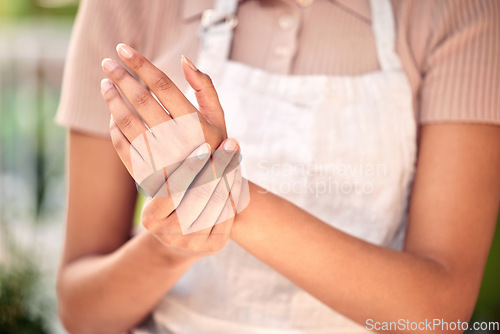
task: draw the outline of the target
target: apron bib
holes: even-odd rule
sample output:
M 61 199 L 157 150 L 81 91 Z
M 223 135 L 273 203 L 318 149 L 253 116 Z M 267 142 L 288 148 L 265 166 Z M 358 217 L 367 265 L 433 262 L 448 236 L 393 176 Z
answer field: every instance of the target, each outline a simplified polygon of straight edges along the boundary
M 401 248 L 406 224 L 406 212 L 416 156 L 416 125 L 413 114 L 411 89 L 395 50 L 395 30 L 392 10 L 389 0 L 371 0 L 372 23 L 381 70 L 358 76 L 284 75 L 270 73 L 228 60 L 238 0 L 218 0 L 213 11 L 203 16 L 201 31 L 203 45 L 197 61 L 200 69 L 212 77 L 224 108 L 229 137 L 234 137 L 240 142 L 245 173 L 248 179 L 281 196 L 336 228 L 369 242 L 397 249 Z M 152 317 L 157 326 L 173 333 L 216 333 L 220 334 L 273 333 L 279 334 L 304 333 L 359 333 L 368 331 L 327 307 L 242 249 L 231 240 L 221 252 L 195 263 L 153 311 Z M 194 101 L 194 94 L 190 91 L 189 98 Z

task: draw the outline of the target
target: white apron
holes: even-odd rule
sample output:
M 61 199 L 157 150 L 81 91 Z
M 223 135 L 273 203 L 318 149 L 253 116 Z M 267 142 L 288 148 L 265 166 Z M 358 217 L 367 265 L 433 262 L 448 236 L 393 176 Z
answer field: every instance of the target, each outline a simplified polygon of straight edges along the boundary
M 211 75 L 218 92 L 226 115 L 228 134 L 240 142 L 247 178 L 294 203 L 332 226 L 369 242 L 395 248 L 401 248 L 405 227 L 409 189 L 413 178 L 416 150 L 416 125 L 413 114 L 411 89 L 395 50 L 395 30 L 392 9 L 388 0 L 371 0 L 372 23 L 381 70 L 357 76 L 283 75 L 270 73 L 228 60 L 234 23 L 231 18 L 237 8 L 237 0 L 218 0 L 212 16 L 205 18 L 202 30 L 203 45 L 197 62 L 201 70 Z M 211 333 L 223 334 L 274 333 L 278 334 L 305 333 L 360 333 L 368 331 L 327 307 L 231 241 L 220 253 L 201 260 L 192 266 L 155 309 L 152 316 L 157 332 L 198 334 Z

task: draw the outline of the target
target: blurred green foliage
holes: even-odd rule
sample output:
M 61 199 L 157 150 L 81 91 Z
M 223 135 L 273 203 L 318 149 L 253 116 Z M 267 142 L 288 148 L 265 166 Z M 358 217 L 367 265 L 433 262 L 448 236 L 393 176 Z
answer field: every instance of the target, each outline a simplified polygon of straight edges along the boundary
M 45 329 L 45 320 L 41 315 L 31 314 L 28 308 L 30 298 L 34 291 L 38 277 L 38 273 L 33 265 L 25 266 L 14 268 L 8 268 L 4 266 L 0 266 L 0 334 L 13 334 L 17 333 L 30 334 L 48 333 Z
M 35 250 L 21 245 L 8 230 L 19 220 L 33 222 L 33 234 L 36 234 L 36 226 L 39 222 L 42 205 L 52 210 L 53 195 L 45 187 L 49 179 L 63 178 L 64 160 L 56 158 L 63 155 L 64 144 L 61 134 L 65 133 L 52 122 L 59 97 L 59 89 L 45 73 L 36 73 L 33 69 L 44 70 L 50 66 L 50 59 L 44 63 L 37 59 L 24 58 L 19 60 L 5 58 L 0 69 L 0 178 L 1 199 L 6 202 L 0 203 L 0 296 L 0 334 L 45 334 L 50 332 L 49 328 L 53 328 L 55 305 L 49 297 L 55 292 L 46 292 L 47 287 L 54 287 L 48 281 L 48 272 L 42 272 L 42 265 L 55 260 L 45 259 L 40 261 Z M 69 0 L 0 0 L 0 20 L 3 28 L 2 37 L 7 41 L 13 40 L 27 27 L 49 22 L 58 22 L 60 18 L 71 20 L 77 13 L 77 1 Z M 31 212 L 31 196 L 22 197 L 23 203 L 12 202 L 11 195 L 19 188 L 10 189 L 6 180 L 22 180 L 24 185 L 31 186 L 36 200 L 35 211 Z M 9 215 L 4 209 L 10 207 Z M 43 195 L 47 195 L 49 201 L 45 200 Z M 34 213 L 34 220 L 29 218 Z
M 31 259 L 30 252 L 24 250 L 12 243 L 7 243 L 9 254 L 9 261 L 0 263 L 0 334 L 43 334 L 48 333 L 45 312 L 47 310 L 38 296 L 37 290 L 39 287 L 40 274 L 37 266 Z M 6 237 L 6 230 L 2 227 L 2 236 L 4 242 L 8 240 Z
M 26 18 L 40 16 L 75 16 L 78 8 L 78 1 L 68 0 L 0 0 L 0 18 Z
M 497 228 L 488 260 L 485 270 L 480 292 L 473 318 L 474 321 L 500 321 L 500 227 L 500 215 L 497 221 Z

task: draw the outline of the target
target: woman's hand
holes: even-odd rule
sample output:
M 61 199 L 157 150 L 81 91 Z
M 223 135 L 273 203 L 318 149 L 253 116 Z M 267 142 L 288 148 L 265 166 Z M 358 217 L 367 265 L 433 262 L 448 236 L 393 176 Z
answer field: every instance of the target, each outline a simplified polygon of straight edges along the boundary
M 142 224 L 167 246 L 168 254 L 191 258 L 213 254 L 224 246 L 229 238 L 234 215 L 238 212 L 237 205 L 248 201 L 239 201 L 242 190 L 248 184 L 241 178 L 239 147 L 235 139 L 227 139 L 224 117 L 216 92 L 209 77 L 196 69 L 190 61 L 183 57 L 182 65 L 187 81 L 195 91 L 200 108 L 200 112 L 191 104 L 167 76 L 136 51 L 121 43 L 116 49 L 121 58 L 150 88 L 158 100 L 120 65 L 112 59 L 103 60 L 103 69 L 112 82 L 106 79 L 102 82 L 102 92 L 111 112 L 110 131 L 113 144 L 128 171 L 147 193 L 149 197 L 142 214 Z M 125 97 L 143 120 L 134 114 L 116 89 L 115 84 L 119 87 Z M 211 147 L 218 147 L 211 156 Z
M 158 100 L 117 62 L 111 59 L 104 59 L 102 64 L 105 73 L 120 89 L 124 95 L 147 125 L 150 128 L 167 121 L 186 115 L 194 113 L 198 114 L 206 141 L 213 147 L 217 147 L 227 136 L 223 110 L 219 102 L 217 94 L 209 76 L 198 70 L 187 58 L 183 57 L 182 66 L 186 80 L 195 91 L 199 107 L 199 111 L 194 107 L 167 75 L 153 65 L 150 61 L 135 50 L 124 44 L 118 44 L 117 49 L 118 54 L 123 62 L 138 75 L 154 94 Z M 121 98 L 114 98 L 113 93 L 104 98 L 109 103 L 117 103 L 117 109 L 111 110 L 114 119 L 127 137 L 131 142 L 138 134 L 144 133 L 145 127 L 123 102 Z M 169 114 L 165 113 L 163 107 L 167 110 Z M 110 87 L 107 83 L 105 88 Z
M 107 103 L 112 115 L 110 130 L 112 141 L 120 157 L 130 173 L 139 184 L 156 170 L 167 167 L 166 173 L 170 173 L 197 147 L 205 142 L 215 149 L 227 136 L 223 111 L 210 78 L 205 74 L 197 70 L 191 62 L 184 58 L 182 64 L 186 79 L 196 92 L 196 96 L 201 110 L 196 109 L 170 79 L 143 56 L 128 46 L 119 43 L 117 51 L 124 63 L 136 73 L 152 91 L 157 99 L 117 62 L 111 59 L 102 60 L 103 70 L 111 80 L 103 80 L 101 84 L 103 96 Z M 119 87 L 124 96 L 141 117 L 135 115 L 119 94 L 113 83 Z
M 196 259 L 200 257 L 211 255 L 222 249 L 229 239 L 242 187 L 246 181 L 242 178 L 238 159 L 239 155 L 239 147 L 234 139 L 226 139 L 213 154 L 212 161 L 207 163 L 210 154 L 198 155 L 194 151 L 170 177 L 168 190 L 163 187 L 159 191 L 169 192 L 172 196 L 154 196 L 147 199 L 142 214 L 142 222 L 145 227 L 167 246 L 167 254 L 181 260 L 188 259 Z M 189 180 L 190 176 L 185 174 L 194 170 L 199 171 L 194 180 Z M 183 193 L 184 181 L 192 184 L 187 191 Z M 177 187 L 182 190 L 172 189 Z

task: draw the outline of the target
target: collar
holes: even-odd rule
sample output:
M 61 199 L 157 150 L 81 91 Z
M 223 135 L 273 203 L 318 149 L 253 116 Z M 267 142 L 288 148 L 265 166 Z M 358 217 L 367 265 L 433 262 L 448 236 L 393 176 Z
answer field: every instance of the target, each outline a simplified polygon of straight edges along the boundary
M 201 15 L 204 10 L 213 8 L 215 4 L 215 0 L 182 0 L 182 17 L 184 20 L 193 18 Z M 334 0 L 346 7 L 350 8 L 358 13 L 363 16 L 369 19 L 371 18 L 371 11 L 369 3 L 367 0 Z M 294 3 L 294 0 L 284 0 L 290 4 Z M 243 2 L 245 0 L 239 0 L 239 2 Z

